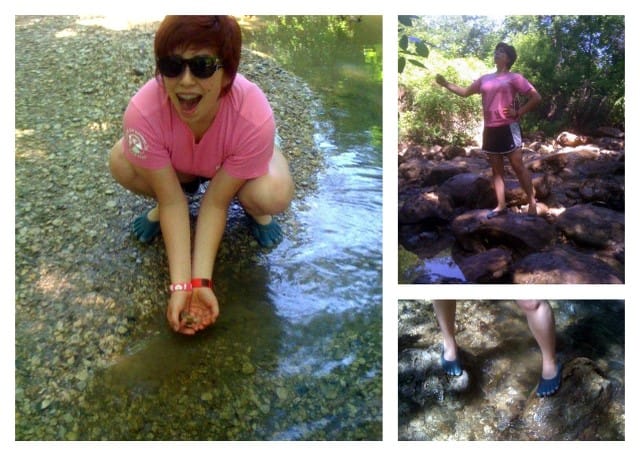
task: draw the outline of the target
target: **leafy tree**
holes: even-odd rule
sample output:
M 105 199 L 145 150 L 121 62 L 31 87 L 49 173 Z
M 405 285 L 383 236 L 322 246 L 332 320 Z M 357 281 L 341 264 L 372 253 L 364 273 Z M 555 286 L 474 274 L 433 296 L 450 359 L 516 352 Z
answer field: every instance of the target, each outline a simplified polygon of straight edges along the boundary
M 546 125 L 548 129 L 570 128 L 585 133 L 601 125 L 611 125 L 624 128 L 624 16 L 518 16 L 507 18 L 504 25 L 511 30 L 512 40 L 520 56 L 513 70 L 520 71 L 530 78 L 543 97 L 543 102 L 537 111 L 541 125 Z
M 413 25 L 413 22 L 418 16 L 398 16 L 398 28 L 399 40 L 398 51 L 399 55 L 398 60 L 398 72 L 401 73 L 403 72 L 407 62 L 408 62 L 419 67 L 425 68 L 423 63 L 415 59 L 415 57 L 420 57 L 427 58 L 429 54 L 429 50 L 424 41 L 416 36 L 408 34 Z
M 406 141 L 425 144 L 436 144 L 449 143 L 461 145 L 470 143 L 478 136 L 482 118 L 481 105 L 477 96 L 465 98 L 455 96 L 435 83 L 435 75 L 440 72 L 450 81 L 460 85 L 468 85 L 479 75 L 491 71 L 483 62 L 475 58 L 446 59 L 437 50 L 430 53 L 429 67 L 409 67 L 399 78 L 400 91 L 399 126 L 401 141 Z
M 507 41 L 515 46 L 519 56 L 512 70 L 524 74 L 542 95 L 542 103 L 522 120 L 524 131 L 541 130 L 552 136 L 565 129 L 587 134 L 602 125 L 624 128 L 625 21 L 623 16 L 510 16 L 499 22 L 487 17 L 467 16 L 441 16 L 437 17 L 420 17 L 412 21 L 411 34 L 430 46 L 429 64 L 415 67 L 399 76 L 401 98 L 399 119 L 400 141 L 416 141 L 426 143 L 470 141 L 481 117 L 477 96 L 463 99 L 444 92 L 432 82 L 436 73 L 441 73 L 449 80 L 463 86 L 467 85 L 482 74 L 493 71 L 493 49 L 498 41 Z
M 487 16 L 475 16 L 460 15 L 456 16 L 423 16 L 417 22 L 423 30 L 429 32 L 424 36 L 418 35 L 425 39 L 431 47 L 437 49 L 444 55 L 451 58 L 462 58 L 474 56 L 479 59 L 484 60 L 491 55 L 496 44 L 504 39 L 505 32 L 501 27 L 501 21 Z

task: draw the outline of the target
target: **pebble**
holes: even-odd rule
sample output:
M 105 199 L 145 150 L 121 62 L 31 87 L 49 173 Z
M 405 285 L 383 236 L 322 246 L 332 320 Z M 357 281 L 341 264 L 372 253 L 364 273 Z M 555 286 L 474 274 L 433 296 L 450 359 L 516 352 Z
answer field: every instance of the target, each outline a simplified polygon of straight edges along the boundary
M 214 412 L 221 423 L 214 430 L 198 421 L 190 436 L 202 439 L 201 426 L 212 436 L 228 439 L 254 437 L 264 416 L 282 412 L 283 428 L 292 427 L 291 421 L 312 419 L 322 412 L 319 385 L 311 386 L 296 416 L 289 414 L 290 403 L 295 397 L 289 383 L 316 383 L 312 376 L 289 380 L 273 392 L 272 384 L 264 382 L 265 367 L 236 346 L 217 354 L 214 348 L 201 348 L 208 358 L 206 373 L 185 368 L 179 373 L 166 373 L 158 363 L 151 374 L 144 372 L 133 362 L 126 374 L 112 371 L 125 356 L 126 349 L 166 328 L 162 326 L 167 297 L 166 254 L 161 242 L 143 246 L 131 240 L 128 223 L 149 204 L 116 185 L 108 172 L 107 153 L 121 133 L 122 114 L 131 95 L 154 73 L 150 50 L 153 40 L 153 30 L 144 28 L 115 32 L 79 25 L 78 18 L 59 16 L 37 18 L 16 16 L 16 71 L 15 129 L 29 134 L 17 135 L 15 147 L 16 235 L 16 407 L 15 436 L 17 440 L 185 439 L 184 432 L 165 422 L 168 416 L 184 422 L 211 414 L 211 401 L 221 399 Z M 276 67 L 270 59 L 244 50 L 241 71 L 262 86 L 273 105 L 285 153 L 295 144 L 289 163 L 297 183 L 296 199 L 312 194 L 317 184 L 315 175 L 324 166 L 313 139 L 315 97 L 306 84 Z M 241 275 L 249 265 L 265 261 L 262 253 L 248 243 L 248 230 L 230 230 L 216 260 L 221 265 L 233 265 Z M 192 408 L 181 415 L 175 393 L 175 378 L 186 384 L 213 382 L 211 391 L 186 392 L 182 399 Z M 50 40 L 57 32 L 68 29 L 79 33 L 75 38 Z M 241 211 L 230 215 L 229 228 L 242 224 Z M 352 399 L 365 396 L 360 391 L 343 393 Z M 151 405 L 142 400 L 153 394 L 160 400 Z M 138 273 L 148 269 L 158 273 L 146 278 Z M 248 377 L 240 382 L 232 381 L 238 372 Z M 368 381 L 356 389 L 366 389 Z M 60 60 L 74 65 L 59 65 Z

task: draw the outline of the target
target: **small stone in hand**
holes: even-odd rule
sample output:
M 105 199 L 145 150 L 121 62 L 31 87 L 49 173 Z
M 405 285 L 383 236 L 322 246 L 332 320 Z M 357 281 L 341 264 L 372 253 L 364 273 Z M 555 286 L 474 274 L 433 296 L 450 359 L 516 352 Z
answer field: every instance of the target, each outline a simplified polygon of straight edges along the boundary
M 188 327 L 191 327 L 199 322 L 200 320 L 198 317 L 193 315 L 186 311 L 182 311 L 180 315 L 180 319 L 183 324 Z

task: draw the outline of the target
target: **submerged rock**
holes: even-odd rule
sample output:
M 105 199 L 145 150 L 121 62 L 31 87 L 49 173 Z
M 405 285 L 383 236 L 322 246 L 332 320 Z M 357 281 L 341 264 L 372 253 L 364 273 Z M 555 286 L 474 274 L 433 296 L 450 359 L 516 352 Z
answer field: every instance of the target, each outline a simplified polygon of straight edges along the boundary
M 618 439 L 612 435 L 608 425 L 610 421 L 608 417 L 612 393 L 612 384 L 590 359 L 579 357 L 566 364 L 563 369 L 561 390 L 553 396 L 546 398 L 538 398 L 534 391 L 529 398 L 522 416 L 524 427 L 524 439 L 545 440 L 603 440 Z
M 436 347 L 426 349 L 406 349 L 399 354 L 398 368 L 399 372 L 399 395 L 406 401 L 422 406 L 428 403 L 435 403 L 442 404 L 446 398 L 453 394 L 461 393 L 469 389 L 469 375 L 465 369 L 462 375 L 457 377 L 446 375 L 440 366 L 440 349 Z

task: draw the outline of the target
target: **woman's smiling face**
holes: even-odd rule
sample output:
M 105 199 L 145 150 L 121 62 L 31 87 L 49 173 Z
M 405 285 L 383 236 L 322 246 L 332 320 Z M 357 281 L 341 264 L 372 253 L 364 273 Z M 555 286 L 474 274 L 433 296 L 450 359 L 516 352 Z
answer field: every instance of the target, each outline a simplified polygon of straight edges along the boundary
M 193 75 L 188 65 L 185 65 L 182 73 L 175 77 L 162 76 L 165 88 L 174 108 L 180 117 L 192 130 L 197 135 L 202 135 L 211 124 L 218 110 L 220 93 L 226 80 L 222 66 L 208 78 L 199 78 Z M 188 59 L 199 56 L 217 57 L 212 49 L 194 49 L 190 48 L 185 50 L 178 50 L 172 54 Z

